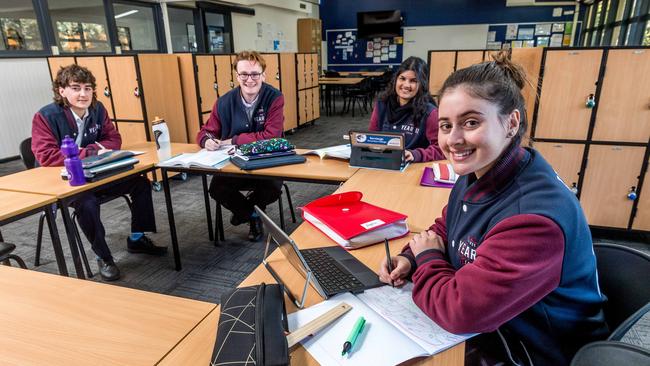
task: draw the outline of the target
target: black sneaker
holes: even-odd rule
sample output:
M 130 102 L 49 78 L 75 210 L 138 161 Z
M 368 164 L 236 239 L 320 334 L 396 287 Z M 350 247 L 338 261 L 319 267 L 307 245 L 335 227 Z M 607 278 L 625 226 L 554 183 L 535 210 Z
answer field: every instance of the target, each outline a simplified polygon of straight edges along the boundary
M 167 252 L 167 247 L 162 247 L 154 245 L 153 241 L 146 236 L 144 234 L 141 238 L 134 242 L 130 237 L 127 237 L 127 251 L 130 253 L 141 253 L 159 256 L 164 256 Z
M 248 218 L 243 220 L 233 214 L 230 219 L 230 224 L 234 226 L 238 226 L 247 222 L 249 222 Z
M 249 223 L 250 227 L 249 231 L 248 238 L 251 241 L 258 241 L 263 238 L 262 237 L 264 233 L 262 222 L 260 217 L 254 217 L 252 218 L 251 218 Z
M 99 268 L 100 275 L 104 281 L 114 281 L 120 279 L 120 272 L 113 260 L 109 260 L 105 261 L 101 259 L 97 259 L 97 263 Z

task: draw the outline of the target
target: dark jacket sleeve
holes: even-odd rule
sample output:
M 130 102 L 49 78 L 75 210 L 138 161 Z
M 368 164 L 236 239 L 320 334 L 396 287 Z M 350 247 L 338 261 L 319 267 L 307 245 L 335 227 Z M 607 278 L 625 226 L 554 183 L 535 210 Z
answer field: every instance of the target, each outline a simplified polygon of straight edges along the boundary
M 475 260 L 456 270 L 442 256 L 424 252 L 417 257 L 417 269 L 412 277 L 414 282 L 413 297 L 415 303 L 440 326 L 449 331 L 457 334 L 493 331 L 503 324 L 532 306 L 556 288 L 560 281 L 565 243 L 563 233 L 557 224 L 547 217 L 531 214 L 522 214 L 505 219 L 490 230 L 476 252 Z
M 219 100 L 217 100 L 214 105 L 211 112 L 210 116 L 206 124 L 204 124 L 196 136 L 196 140 L 197 144 L 201 147 L 205 147 L 205 142 L 208 138 L 206 133 L 209 133 L 217 138 L 221 136 L 221 132 L 222 126 L 220 118 L 218 114 L 218 106 Z
M 284 96 L 280 94 L 272 103 L 266 116 L 264 127 L 264 131 L 257 132 L 243 133 L 232 137 L 232 143 L 236 145 L 240 145 L 260 140 L 264 140 L 276 137 L 281 137 L 283 132 L 284 115 L 283 111 L 284 103 Z
M 441 150 L 438 144 L 438 111 L 435 107 L 427 117 L 426 124 L 426 137 L 429 142 L 429 146 L 425 148 L 418 148 L 411 150 L 414 158 L 414 162 L 425 162 L 437 160 L 444 160 L 446 159 Z
M 371 115 L 369 124 L 368 129 L 370 131 L 380 131 L 379 121 L 379 117 L 377 105 L 380 102 L 376 102 L 375 104 Z

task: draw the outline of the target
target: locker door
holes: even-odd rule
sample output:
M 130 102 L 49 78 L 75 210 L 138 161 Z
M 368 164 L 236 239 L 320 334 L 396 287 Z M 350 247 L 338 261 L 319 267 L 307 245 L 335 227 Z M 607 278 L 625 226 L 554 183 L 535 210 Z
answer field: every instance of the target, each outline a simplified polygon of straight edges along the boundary
M 312 107 L 313 113 L 313 119 L 317 119 L 320 118 L 320 87 L 316 87 L 311 89 L 313 94 L 313 109 Z
M 298 90 L 306 88 L 306 79 L 305 58 L 305 54 L 296 54 L 297 70 Z
M 595 95 L 601 61 L 602 50 L 554 50 L 547 52 L 544 67 L 544 72 L 535 134 L 535 138 L 548 138 L 586 140 L 592 110 L 585 105 L 589 95 Z
M 593 135 L 593 140 L 635 142 L 646 143 L 650 137 L 650 49 L 619 49 L 609 51 L 607 58 L 606 70 L 602 87 Z
M 231 59 L 229 55 L 218 55 L 214 57 L 214 62 L 216 70 L 216 78 L 218 87 L 217 92 L 218 97 L 222 96 L 235 87 L 236 81 L 233 77 L 234 69 L 233 71 L 232 66 Z M 235 79 L 237 74 L 234 74 Z
M 311 54 L 311 79 L 312 81 L 311 86 L 317 86 L 318 84 L 319 69 L 318 66 L 318 53 L 313 53 L 315 54 Z
M 638 177 L 646 148 L 640 147 L 591 145 L 580 200 L 589 224 L 599 226 L 622 228 L 627 228 L 628 222 L 630 218 L 633 201 L 627 198 L 630 188 L 638 186 Z
M 535 142 L 534 147 L 553 168 L 568 187 L 577 187 L 582 160 L 584 152 L 584 144 L 579 144 L 544 142 Z
M 305 81 L 304 86 L 306 88 L 310 88 L 313 86 L 312 73 L 312 65 L 311 54 L 304 54 L 304 77 Z
M 306 121 L 311 121 L 314 119 L 313 114 L 313 100 L 312 89 L 306 89 L 305 92 L 305 115 Z
M 231 66 L 234 64 L 236 57 L 235 55 L 230 55 L 230 60 L 231 80 L 231 89 L 236 87 L 239 86 L 236 70 Z
M 645 177 L 643 190 L 638 198 L 639 202 L 638 202 L 636 215 L 633 222 L 632 229 L 639 230 L 650 231 L 650 169 L 648 169 L 645 174 Z
M 476 64 L 483 62 L 483 51 L 458 51 L 457 56 L 456 67 L 456 71 L 470 66 Z
M 429 90 L 432 95 L 436 95 L 446 79 L 454 70 L 456 54 L 455 51 L 443 52 L 439 52 L 430 52 L 430 57 L 429 61 L 430 67 L 429 74 Z
M 108 80 L 105 67 L 104 58 L 100 56 L 96 57 L 77 57 L 77 64 L 87 68 L 94 74 L 96 81 L 96 90 L 97 100 L 103 104 L 107 111 L 109 116 L 113 119 L 115 118 L 110 97 L 110 89 L 108 85 Z
M 147 141 L 146 136 L 144 124 L 143 122 L 116 122 L 117 128 L 120 133 L 122 140 L 122 146 L 127 146 L 140 143 Z
M 281 80 L 282 92 L 284 96 L 284 118 L 285 116 L 284 125 L 284 129 L 285 131 L 293 129 L 298 126 L 297 105 L 296 106 L 297 97 L 296 82 L 295 57 L 295 53 L 282 53 L 280 56 L 281 62 L 280 66 L 281 70 Z
M 530 83 L 525 85 L 522 91 L 525 100 L 525 104 L 527 113 L 528 129 L 526 133 L 526 139 L 529 139 L 533 116 L 540 70 L 543 52 L 542 48 L 537 47 L 535 48 L 514 48 L 512 51 L 512 61 L 522 66 Z
M 139 89 L 134 56 L 106 56 L 105 59 L 111 86 L 111 92 L 114 104 L 115 120 L 143 120 L 143 112 L 140 98 L 141 92 Z
M 197 70 L 197 78 L 199 93 L 199 95 L 201 102 L 200 106 L 201 112 L 211 111 L 212 108 L 217 99 L 218 94 L 218 85 L 216 81 L 214 56 L 210 55 L 197 55 L 195 59 Z
M 281 89 L 280 85 L 279 62 L 279 54 L 275 53 L 271 53 L 267 54 L 262 55 L 266 63 L 265 76 L 266 74 L 266 82 L 275 88 L 279 90 Z
M 76 63 L 74 57 L 48 57 L 48 61 L 52 80 L 56 79 L 56 75 L 60 68 L 63 67 Z
M 300 90 L 298 93 L 298 124 L 301 125 L 307 122 L 306 109 L 306 90 Z

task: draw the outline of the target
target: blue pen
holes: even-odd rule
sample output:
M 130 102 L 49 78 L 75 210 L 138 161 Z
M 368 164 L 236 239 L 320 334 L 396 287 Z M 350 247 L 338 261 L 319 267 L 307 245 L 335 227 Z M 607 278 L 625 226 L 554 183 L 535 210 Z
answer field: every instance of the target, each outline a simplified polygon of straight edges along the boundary
M 363 330 L 366 321 L 364 317 L 359 317 L 355 323 L 350 334 L 349 335 L 346 341 L 343 345 L 343 350 L 341 355 L 344 356 L 347 352 L 348 356 L 358 337 Z

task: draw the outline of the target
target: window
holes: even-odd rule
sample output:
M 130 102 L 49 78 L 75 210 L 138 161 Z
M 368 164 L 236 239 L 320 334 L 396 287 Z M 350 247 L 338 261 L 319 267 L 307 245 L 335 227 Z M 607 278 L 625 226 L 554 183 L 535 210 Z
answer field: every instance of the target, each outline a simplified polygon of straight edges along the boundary
M 168 7 L 168 14 L 172 44 L 173 52 L 197 52 L 198 48 L 194 19 L 193 9 L 184 9 Z
M 119 45 L 123 51 L 135 51 L 158 50 L 158 45 L 156 27 L 153 8 L 148 6 L 144 6 L 118 3 L 113 3 L 115 21 L 117 29 L 117 36 Z
M 105 11 L 102 0 L 85 0 L 82 2 L 72 2 L 65 0 L 48 0 L 48 5 L 56 42 L 61 53 L 102 52 L 110 52 L 111 48 L 108 36 L 107 29 Z
M 31 1 L 19 0 L 0 0 L 0 31 L 1 35 L 0 42 L 0 51 L 28 51 L 43 50 L 43 45 L 35 12 Z
M 645 27 L 644 33 L 642 41 L 642 45 L 645 46 L 646 46 L 650 45 L 650 21 L 647 21 Z
M 623 18 L 623 17 L 625 10 L 625 6 L 627 2 L 627 0 L 619 0 L 617 12 L 615 20 L 617 21 L 621 21 Z
M 612 46 L 617 46 L 619 43 L 619 41 L 621 26 L 618 26 L 614 27 L 610 44 Z
M 601 0 L 596 6 L 596 12 L 594 24 L 594 27 L 601 25 L 601 21 L 602 7 L 603 4 Z
M 593 12 L 595 6 L 594 5 L 590 5 L 588 10 L 586 18 L 587 20 L 586 29 L 590 29 L 591 28 Z
M 229 27 L 226 27 L 225 20 L 225 16 L 222 14 L 210 12 L 205 12 L 205 19 L 207 30 L 207 36 L 208 52 L 221 54 L 224 53 L 232 53 L 232 48 L 230 42 L 231 36 L 229 31 Z

